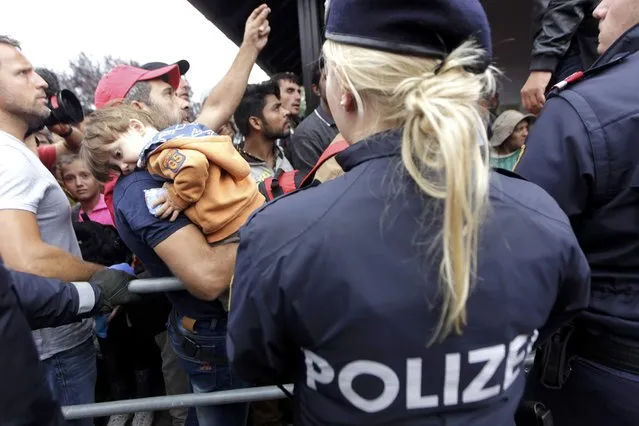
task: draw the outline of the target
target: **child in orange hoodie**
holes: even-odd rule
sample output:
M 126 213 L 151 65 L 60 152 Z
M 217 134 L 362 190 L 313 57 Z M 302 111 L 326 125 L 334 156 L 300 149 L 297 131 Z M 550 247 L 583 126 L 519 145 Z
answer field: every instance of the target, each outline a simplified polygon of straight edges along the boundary
M 255 181 L 251 178 L 249 165 L 236 150 L 228 136 L 220 136 L 199 123 L 181 124 L 159 131 L 154 127 L 150 116 L 144 111 L 125 105 L 120 105 L 99 110 L 92 114 L 86 126 L 83 150 L 92 170 L 98 179 L 104 176 L 108 168 L 116 168 L 124 175 L 145 168 L 150 173 L 166 181 L 160 194 L 148 193 L 139 195 L 147 197 L 147 205 L 151 214 L 174 221 L 181 211 L 195 224 L 201 228 L 209 243 L 216 243 L 235 235 L 252 212 L 264 203 L 264 198 L 259 192 Z

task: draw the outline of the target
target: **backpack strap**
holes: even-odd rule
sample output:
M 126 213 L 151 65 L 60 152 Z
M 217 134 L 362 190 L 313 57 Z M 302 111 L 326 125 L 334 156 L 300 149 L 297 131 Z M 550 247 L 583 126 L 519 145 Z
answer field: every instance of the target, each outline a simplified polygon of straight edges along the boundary
M 77 223 L 80 221 L 79 220 L 81 205 L 78 203 L 74 205 L 72 209 L 71 214 L 72 223 Z
M 258 184 L 258 191 L 265 197 L 266 201 L 270 201 L 280 196 L 294 191 L 300 187 L 303 178 L 297 170 L 290 171 L 286 171 L 279 169 L 274 176 L 265 179 Z
M 84 222 L 92 222 L 92 221 L 87 213 L 83 211 L 80 216 L 81 216 Z
M 343 138 L 329 145 L 325 151 L 322 154 L 317 162 L 313 168 L 303 179 L 300 186 L 304 186 L 312 182 L 317 171 L 324 163 L 342 151 L 349 147 L 349 145 Z
M 281 185 L 280 186 L 280 181 L 284 175 L 284 171 L 280 168 L 273 177 L 271 181 L 270 188 L 270 193 L 269 195 L 273 198 L 275 198 L 283 194 L 284 192 Z

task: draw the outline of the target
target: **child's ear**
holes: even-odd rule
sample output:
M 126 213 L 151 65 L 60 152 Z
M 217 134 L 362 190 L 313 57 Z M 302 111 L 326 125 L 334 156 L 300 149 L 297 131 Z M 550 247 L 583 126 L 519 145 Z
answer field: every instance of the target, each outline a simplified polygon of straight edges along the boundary
M 141 134 L 145 134 L 146 127 L 142 122 L 136 119 L 130 119 L 129 126 L 130 130 L 136 131 L 137 132 Z

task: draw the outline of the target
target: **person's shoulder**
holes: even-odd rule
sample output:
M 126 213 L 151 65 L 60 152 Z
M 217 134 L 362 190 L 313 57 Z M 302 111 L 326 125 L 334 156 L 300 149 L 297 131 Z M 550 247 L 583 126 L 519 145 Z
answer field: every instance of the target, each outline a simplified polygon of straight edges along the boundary
M 4 132 L 0 131 L 0 151 L 3 155 L 0 155 L 0 160 L 5 160 L 6 162 L 9 157 L 10 161 L 21 160 L 30 162 L 31 157 L 37 158 L 35 153 L 31 152 L 24 143 L 18 140 L 14 137 Z
M 120 176 L 117 180 L 116 184 L 116 188 L 126 188 L 132 185 L 139 184 L 156 184 L 157 180 L 153 178 L 153 177 L 147 170 L 143 169 L 139 169 L 129 174 L 124 176 Z
M 306 117 L 305 117 L 295 129 L 295 134 L 306 131 L 310 129 L 315 128 L 314 127 L 316 123 L 315 123 L 318 119 L 315 113 L 313 112 Z
M 292 141 L 303 139 L 313 139 L 320 135 L 318 128 L 319 125 L 324 125 L 314 112 L 303 120 L 296 128 L 294 133 L 291 138 Z
M 43 172 L 48 172 L 35 153 L 31 152 L 24 144 L 11 136 L 0 131 L 0 174 L 7 176 L 15 176 L 20 179 L 27 179 L 31 176 L 33 178 L 41 176 Z
M 351 184 L 349 180 L 342 176 L 333 180 L 317 185 L 298 190 L 282 196 L 266 204 L 254 212 L 241 232 L 241 239 L 250 239 L 252 245 L 251 249 L 264 256 L 279 251 L 286 246 L 292 248 L 300 245 L 308 245 L 313 238 L 321 237 L 323 226 L 330 226 L 329 220 L 329 213 L 340 199 L 345 196 Z
M 554 98 L 562 98 L 581 115 L 587 115 L 593 112 L 597 115 L 606 115 L 611 112 L 614 116 L 616 110 L 631 108 L 639 109 L 636 101 L 639 97 L 639 79 L 633 78 L 639 71 L 639 52 L 621 54 L 604 63 L 596 65 L 584 72 L 575 73 L 563 81 L 555 85 L 549 96 L 549 101 Z
M 114 205 L 117 205 L 125 201 L 135 201 L 136 203 L 140 201 L 144 202 L 143 191 L 147 189 L 157 188 L 162 186 L 163 182 L 156 179 L 146 170 L 141 169 L 125 176 L 121 176 L 118 178 L 114 188 Z
M 554 228 L 560 228 L 572 232 L 569 219 L 554 199 L 540 187 L 514 173 L 500 170 L 496 170 L 491 174 L 490 199 L 494 214 L 498 215 L 514 211 L 524 220 L 529 220 L 547 225 Z

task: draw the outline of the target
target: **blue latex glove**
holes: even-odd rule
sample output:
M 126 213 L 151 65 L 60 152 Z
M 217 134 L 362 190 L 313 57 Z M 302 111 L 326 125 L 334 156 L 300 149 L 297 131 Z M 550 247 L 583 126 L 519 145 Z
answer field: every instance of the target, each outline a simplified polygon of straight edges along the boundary
M 97 336 L 103 339 L 107 339 L 108 323 L 108 319 L 110 315 L 111 314 L 102 314 L 104 315 L 100 315 L 95 318 L 95 332 Z
M 130 265 L 126 263 L 121 263 L 123 264 L 118 264 L 110 266 L 109 269 L 112 269 L 122 271 L 134 276 L 136 274 L 135 273 L 134 269 Z
M 103 339 L 107 338 L 108 327 L 109 317 L 113 314 L 104 314 L 95 317 L 95 332 L 97 336 Z M 122 271 L 134 276 L 135 274 L 134 270 L 130 265 L 126 263 L 121 264 L 113 265 L 108 268 L 111 269 Z

